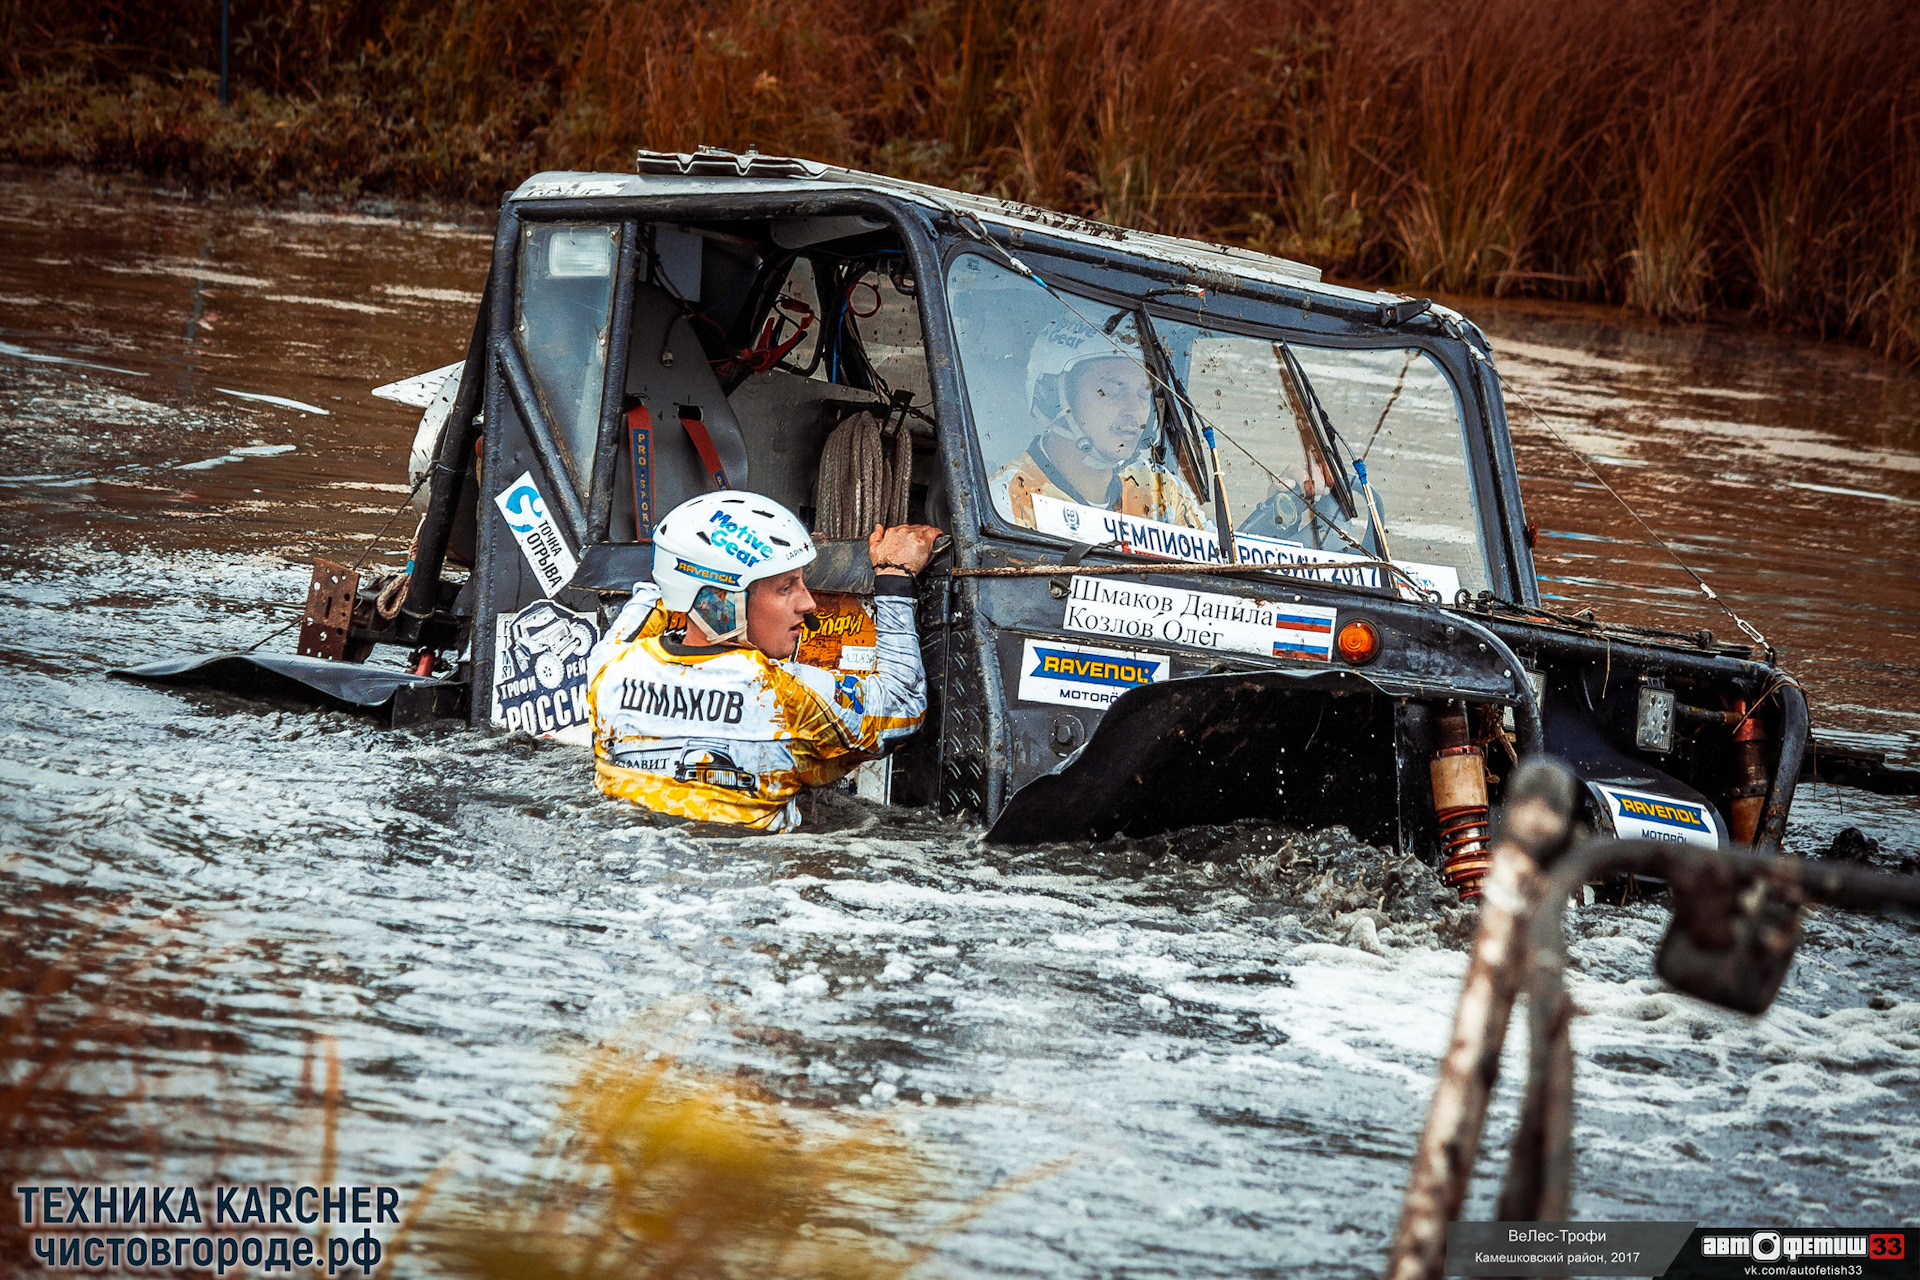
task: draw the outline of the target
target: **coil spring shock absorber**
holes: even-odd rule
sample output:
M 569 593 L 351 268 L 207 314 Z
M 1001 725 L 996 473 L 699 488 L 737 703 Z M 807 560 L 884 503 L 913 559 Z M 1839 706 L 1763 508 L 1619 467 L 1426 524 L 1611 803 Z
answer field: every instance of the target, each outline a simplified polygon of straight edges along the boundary
M 1429 765 L 1443 857 L 1442 875 L 1464 902 L 1480 897 L 1480 885 L 1490 868 L 1489 808 L 1483 748 L 1470 742 L 1464 711 L 1450 708 L 1437 717 L 1440 745 Z
M 1768 770 L 1766 760 L 1767 735 L 1759 717 L 1748 714 L 1748 704 L 1743 700 L 1734 700 L 1731 711 L 1743 719 L 1733 733 L 1734 746 L 1733 757 L 1735 785 L 1726 792 L 1730 817 L 1729 834 L 1732 845 L 1737 848 L 1752 846 L 1757 835 L 1768 789 Z

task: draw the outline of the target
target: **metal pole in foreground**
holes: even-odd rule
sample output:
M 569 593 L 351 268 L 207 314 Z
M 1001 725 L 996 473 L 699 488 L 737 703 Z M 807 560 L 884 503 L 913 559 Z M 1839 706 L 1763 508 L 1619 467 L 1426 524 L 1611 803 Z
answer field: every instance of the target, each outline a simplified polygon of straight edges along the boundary
M 219 102 L 224 107 L 228 105 L 230 100 L 229 85 L 229 58 L 230 0 L 221 0 L 220 23 L 220 63 Z
M 1446 1225 L 1457 1218 L 1472 1172 L 1511 1014 L 1525 973 L 1530 945 L 1526 927 L 1538 903 L 1543 866 L 1563 847 L 1571 826 L 1575 799 L 1573 775 L 1557 762 L 1532 758 L 1515 775 L 1493 844 L 1491 869 L 1483 885 L 1478 928 L 1449 1043 L 1415 1157 L 1384 1280 L 1440 1280 L 1444 1263 Z

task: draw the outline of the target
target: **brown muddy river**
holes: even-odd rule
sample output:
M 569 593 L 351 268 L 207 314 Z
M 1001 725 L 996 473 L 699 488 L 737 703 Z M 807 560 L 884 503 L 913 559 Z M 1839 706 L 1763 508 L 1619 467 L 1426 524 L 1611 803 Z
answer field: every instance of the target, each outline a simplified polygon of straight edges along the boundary
M 344 1062 L 340 1179 L 418 1184 L 436 1161 L 461 1151 L 466 1185 L 516 1176 L 547 1126 L 577 1051 L 678 1000 L 709 1010 L 682 1042 L 689 1060 L 751 1077 L 797 1108 L 883 1118 L 943 1171 L 922 1211 L 937 1220 L 1005 1177 L 1065 1155 L 1073 1164 L 992 1204 L 939 1245 L 924 1275 L 1366 1275 L 1379 1267 L 1464 961 L 1414 934 L 1376 954 L 1341 945 L 1231 860 L 1216 867 L 1119 849 L 988 850 L 967 825 L 851 808 L 825 833 L 733 840 L 650 826 L 595 793 L 583 753 L 443 728 L 387 734 L 340 716 L 113 683 L 102 672 L 149 659 L 242 648 L 297 617 L 312 555 L 357 558 L 403 498 L 414 412 L 369 397 L 369 388 L 460 357 L 491 243 L 484 225 L 228 208 L 121 183 L 0 170 L 0 606 L 0 865 L 11 947 L 46 956 L 103 909 L 132 921 L 187 907 L 193 943 L 221 954 L 197 993 L 224 1046 L 211 1056 L 158 1037 L 91 1081 L 103 1093 L 144 1079 L 149 1144 L 96 1143 L 66 1155 L 87 1179 L 309 1179 L 320 1155 L 310 1096 L 313 1045 L 332 1037 Z M 1517 400 L 1533 404 L 1770 643 L 1807 688 L 1817 735 L 1920 763 L 1920 379 L 1861 352 L 1744 330 L 1644 326 L 1605 309 L 1460 302 L 1495 339 L 1546 593 L 1615 618 L 1732 635 L 1733 627 Z M 1753 1021 L 1666 993 L 1649 966 L 1665 913 L 1642 906 L 1575 911 L 1580 1217 L 1803 1225 L 1910 1220 L 1920 1208 L 1920 990 L 1911 924 L 1817 917 L 1777 1007 Z M 1788 841 L 1804 852 L 1857 825 L 1896 858 L 1920 851 L 1915 803 L 1803 786 Z M 371 562 L 397 565 L 413 521 L 402 517 Z M 1487 1160 L 1468 1215 L 1488 1216 L 1498 1164 Z M 1512 1124 L 1510 1087 L 1488 1133 L 1496 1157 Z

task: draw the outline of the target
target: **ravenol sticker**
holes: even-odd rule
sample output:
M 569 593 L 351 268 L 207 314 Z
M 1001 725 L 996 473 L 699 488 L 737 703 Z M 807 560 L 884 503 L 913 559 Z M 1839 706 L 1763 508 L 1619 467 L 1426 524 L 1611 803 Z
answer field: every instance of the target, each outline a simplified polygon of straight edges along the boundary
M 1634 792 L 1595 785 L 1620 839 L 1650 839 L 1689 843 L 1712 848 L 1719 846 L 1719 832 L 1714 814 L 1705 805 L 1652 794 Z
M 1039 642 L 1025 640 L 1017 695 L 1021 700 L 1093 707 L 1107 707 L 1130 688 L 1167 680 L 1171 660 L 1163 655 Z
M 529 469 L 494 499 L 544 593 L 550 597 L 569 582 L 577 569 L 577 561 L 549 512 Z
M 497 616 L 491 719 L 493 725 L 586 746 L 591 743 L 591 714 L 587 694 L 589 653 L 600 636 L 592 618 L 560 607 L 547 600 L 538 600 L 515 615 Z
M 735 590 L 741 585 L 739 575 L 706 567 L 676 557 L 676 569 L 681 572 L 704 582 Z

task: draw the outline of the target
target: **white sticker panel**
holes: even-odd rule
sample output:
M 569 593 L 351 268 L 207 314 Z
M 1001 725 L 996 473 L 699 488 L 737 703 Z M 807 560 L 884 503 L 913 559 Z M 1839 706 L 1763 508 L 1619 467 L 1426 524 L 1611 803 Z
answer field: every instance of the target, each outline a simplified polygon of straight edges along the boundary
M 549 511 L 529 469 L 495 498 L 495 502 L 545 594 L 550 597 L 569 582 L 577 568 L 577 562 Z
M 1131 688 L 1168 679 L 1171 659 L 1163 655 L 1089 647 L 1030 639 L 1025 641 L 1017 694 L 1020 700 L 1100 708 L 1106 707 Z
M 1155 584 L 1143 585 L 1083 574 L 1074 576 L 1062 623 L 1067 630 L 1110 637 L 1323 662 L 1331 660 L 1336 609 L 1289 603 L 1285 604 Z
M 1593 789 L 1602 799 L 1619 839 L 1648 839 L 1688 843 L 1716 849 L 1720 844 L 1716 815 L 1711 808 L 1703 804 L 1594 784 Z
M 496 639 L 490 720 L 494 726 L 584 746 L 591 745 L 591 715 L 587 694 L 589 654 L 600 635 L 592 618 L 541 599 L 513 615 L 496 616 Z
M 1100 508 L 1065 502 L 1044 494 L 1034 494 L 1033 503 L 1036 526 L 1040 532 L 1092 544 L 1118 542 L 1123 550 L 1166 558 L 1214 563 L 1221 561 L 1217 539 L 1211 530 L 1199 530 L 1143 518 L 1123 515 Z M 1332 565 L 1336 567 L 1297 572 L 1296 576 L 1333 583 L 1378 587 L 1386 585 L 1384 571 L 1362 563 L 1369 558 L 1353 552 L 1315 549 L 1291 542 L 1237 533 L 1233 542 L 1240 563 L 1273 565 L 1282 571 L 1294 564 Z M 1460 588 L 1458 573 L 1451 567 L 1395 561 L 1426 590 L 1437 591 L 1450 604 Z M 1404 582 L 1394 579 L 1402 596 L 1413 594 Z
M 625 188 L 628 180 L 624 178 L 586 177 L 580 178 L 552 179 L 524 184 L 515 194 L 514 198 L 526 200 L 560 198 L 601 197 L 619 195 Z

